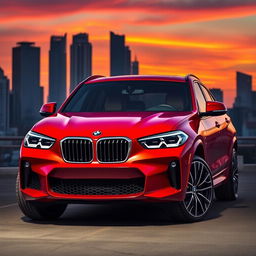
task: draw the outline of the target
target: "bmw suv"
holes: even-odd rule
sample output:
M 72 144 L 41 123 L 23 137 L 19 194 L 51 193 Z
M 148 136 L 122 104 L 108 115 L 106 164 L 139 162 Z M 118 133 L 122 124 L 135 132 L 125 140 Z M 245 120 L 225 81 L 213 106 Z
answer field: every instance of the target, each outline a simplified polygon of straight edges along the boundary
M 195 75 L 189 75 L 185 77 L 171 76 L 121 76 L 111 77 L 93 76 L 80 83 L 56 112 L 56 103 L 48 103 L 42 106 L 40 112 L 45 118 L 34 125 L 25 137 L 21 147 L 19 172 L 17 179 L 17 197 L 20 208 L 25 215 L 32 219 L 42 220 L 55 219 L 62 215 L 68 204 L 81 203 L 124 201 L 164 202 L 170 211 L 170 215 L 184 222 L 198 221 L 205 217 L 209 210 L 215 197 L 220 200 L 235 200 L 238 194 L 237 143 L 236 132 L 224 104 L 216 101 L 209 91 Z

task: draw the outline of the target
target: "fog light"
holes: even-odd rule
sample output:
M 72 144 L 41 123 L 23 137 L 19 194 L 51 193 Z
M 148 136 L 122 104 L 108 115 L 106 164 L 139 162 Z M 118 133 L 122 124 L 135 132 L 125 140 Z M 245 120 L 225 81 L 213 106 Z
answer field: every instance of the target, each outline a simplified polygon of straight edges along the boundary
M 27 187 L 29 181 L 30 169 L 30 162 L 26 161 L 22 161 L 21 166 L 20 172 L 20 176 L 21 188 L 24 189 Z
M 174 161 L 170 162 L 168 170 L 168 174 L 169 180 L 171 186 L 177 189 L 180 189 L 181 185 L 181 181 L 180 170 L 179 161 Z
M 176 162 L 174 161 L 172 162 L 171 163 L 171 167 L 174 168 L 177 166 Z
M 27 168 L 31 167 L 30 166 L 30 163 L 27 161 L 24 162 L 24 167 Z

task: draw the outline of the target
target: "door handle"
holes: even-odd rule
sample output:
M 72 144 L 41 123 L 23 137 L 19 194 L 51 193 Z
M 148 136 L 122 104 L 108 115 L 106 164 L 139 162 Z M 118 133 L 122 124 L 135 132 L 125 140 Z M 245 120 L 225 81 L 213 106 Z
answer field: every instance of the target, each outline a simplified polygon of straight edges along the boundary
M 215 121 L 215 126 L 218 128 L 220 128 L 220 126 L 219 122 Z
M 230 123 L 230 120 L 227 118 L 225 118 L 226 123 Z

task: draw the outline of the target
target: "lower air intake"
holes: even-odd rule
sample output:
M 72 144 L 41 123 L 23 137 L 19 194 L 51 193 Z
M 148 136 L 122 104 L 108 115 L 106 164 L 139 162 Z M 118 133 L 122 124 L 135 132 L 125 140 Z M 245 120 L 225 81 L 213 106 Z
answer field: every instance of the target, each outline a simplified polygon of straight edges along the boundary
M 138 193 L 143 192 L 144 188 L 144 178 L 120 179 L 103 179 L 105 180 L 97 179 L 62 179 L 49 177 L 49 182 L 50 188 L 53 192 L 61 194 L 78 195 L 119 195 L 134 194 Z

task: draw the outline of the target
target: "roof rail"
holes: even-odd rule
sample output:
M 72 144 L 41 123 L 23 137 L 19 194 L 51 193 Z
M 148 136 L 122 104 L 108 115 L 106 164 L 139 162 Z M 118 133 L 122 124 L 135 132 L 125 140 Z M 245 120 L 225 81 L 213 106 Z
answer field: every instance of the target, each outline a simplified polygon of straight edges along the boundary
M 199 78 L 193 74 L 189 74 L 185 76 L 185 80 L 187 81 L 190 76 L 193 76 L 194 77 L 200 81 L 200 78 Z
M 90 76 L 83 81 L 83 83 L 93 80 L 98 78 L 105 77 L 101 75 L 93 75 L 91 76 Z

